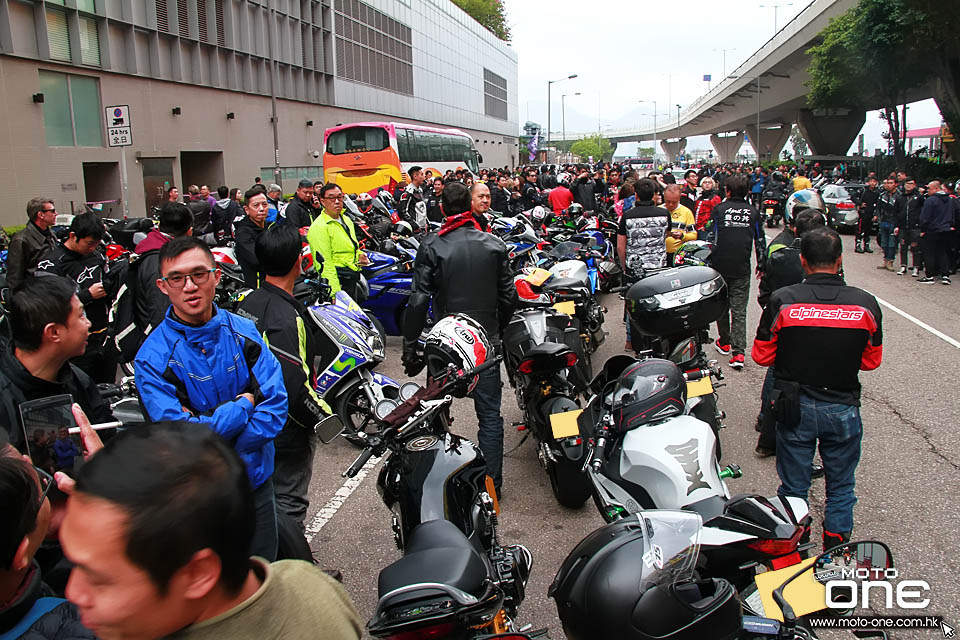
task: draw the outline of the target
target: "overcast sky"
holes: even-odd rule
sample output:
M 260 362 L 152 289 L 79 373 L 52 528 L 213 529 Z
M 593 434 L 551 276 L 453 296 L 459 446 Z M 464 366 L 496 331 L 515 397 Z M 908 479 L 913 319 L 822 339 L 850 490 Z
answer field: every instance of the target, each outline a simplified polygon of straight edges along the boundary
M 552 84 L 552 130 L 561 131 L 561 96 L 565 94 L 566 131 L 570 133 L 652 125 L 653 104 L 639 104 L 639 99 L 657 101 L 658 122 L 677 117 L 676 104 L 686 106 L 708 90 L 703 74 L 712 74 L 713 86 L 775 35 L 773 3 L 781 5 L 775 14 L 778 30 L 806 6 L 809 0 L 761 2 L 746 0 L 686 0 L 679 2 L 648 0 L 632 3 L 603 0 L 503 0 L 512 34 L 512 46 L 519 56 L 519 119 L 521 127 L 528 120 L 547 126 L 547 81 L 578 74 L 577 78 Z M 913 105 L 907 114 L 910 129 L 940 125 L 940 115 L 932 99 Z M 869 112 L 863 131 L 867 150 L 886 146 L 879 134 L 886 129 L 875 112 Z M 710 148 L 709 138 L 701 136 L 688 139 L 688 150 Z

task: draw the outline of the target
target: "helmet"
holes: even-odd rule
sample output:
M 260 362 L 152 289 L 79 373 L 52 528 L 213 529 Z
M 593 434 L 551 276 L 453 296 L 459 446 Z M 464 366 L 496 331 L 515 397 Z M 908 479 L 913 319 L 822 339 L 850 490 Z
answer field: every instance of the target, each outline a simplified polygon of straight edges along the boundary
M 795 192 L 788 197 L 785 207 L 785 219 L 788 224 L 792 224 L 795 219 L 797 214 L 806 209 L 816 209 L 822 212 L 827 211 L 823 200 L 819 193 L 811 189 L 804 189 Z
M 674 262 L 675 266 L 685 265 L 710 266 L 711 255 L 714 248 L 712 243 L 700 240 L 694 240 L 683 243 L 678 249 L 675 255 Z
M 433 378 L 441 378 L 446 372 L 449 365 L 453 364 L 457 370 L 469 372 L 492 356 L 494 352 L 492 345 L 480 324 L 465 314 L 455 314 L 444 317 L 436 323 L 425 338 L 423 356 L 426 362 L 429 376 Z M 468 379 L 466 384 L 452 392 L 457 397 L 463 397 L 475 388 L 479 380 L 479 375 Z
M 622 433 L 645 424 L 683 413 L 687 392 L 686 383 L 681 372 L 675 363 L 668 360 L 652 358 L 640 361 L 628 367 L 621 373 L 614 386 L 610 403 L 616 430 Z
M 742 625 L 742 610 L 734 588 L 724 579 L 697 580 L 694 571 L 699 550 L 700 516 L 692 512 L 656 510 L 629 516 L 595 530 L 580 542 L 564 561 L 548 591 L 549 597 L 554 598 L 566 637 L 570 640 L 613 638 L 620 640 L 699 640 L 703 638 L 726 640 L 737 637 Z
M 362 193 L 358 195 L 356 200 L 358 208 L 361 213 L 368 213 L 372 209 L 373 205 L 373 199 L 369 193 Z
M 378 197 L 387 207 L 392 207 L 394 203 L 393 195 L 388 191 L 382 188 L 378 193 Z
M 547 215 L 546 209 L 543 207 L 538 205 L 533 208 L 530 212 L 530 216 L 533 221 L 538 224 L 543 223 Z
M 567 216 L 571 219 L 580 218 L 584 213 L 584 208 L 582 204 L 576 203 L 572 203 L 567 209 Z
M 569 187 L 571 182 L 571 177 L 567 172 L 562 172 L 557 176 L 557 180 L 558 184 L 565 187 Z
M 413 235 L 413 230 L 411 225 L 407 221 L 401 220 L 391 225 L 390 229 L 390 233 L 402 236 L 409 237 Z

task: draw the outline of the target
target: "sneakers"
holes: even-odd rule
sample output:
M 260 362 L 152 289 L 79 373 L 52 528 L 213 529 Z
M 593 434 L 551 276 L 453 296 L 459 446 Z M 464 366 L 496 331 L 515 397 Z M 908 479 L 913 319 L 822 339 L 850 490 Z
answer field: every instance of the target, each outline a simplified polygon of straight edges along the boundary
M 757 458 L 766 458 L 771 457 L 776 455 L 776 451 L 762 447 L 758 445 L 755 449 L 755 454 Z
M 743 354 L 734 354 L 729 361 L 729 366 L 734 369 L 738 370 L 743 369 L 744 365 L 745 359 Z
M 917 267 L 913 267 L 911 274 L 911 276 L 915 278 L 919 277 L 920 271 L 921 270 Z
M 870 247 L 868 242 L 864 243 L 863 248 L 864 253 L 874 253 L 872 249 Z
M 731 348 L 729 344 L 722 344 L 719 340 L 714 344 L 717 351 L 723 355 L 729 355 L 731 352 Z
M 907 267 L 905 266 L 901 266 L 899 270 L 897 271 L 897 275 L 901 276 L 905 275 L 907 271 Z
M 891 260 L 886 262 L 886 269 L 891 272 L 895 272 L 897 270 L 894 266 L 894 262 L 895 261 Z
M 862 246 L 858 241 L 855 245 L 855 253 L 864 253 L 864 250 Z
M 951 283 L 951 279 L 947 276 L 942 276 L 941 279 L 941 284 L 946 285 L 950 285 Z
M 923 277 L 918 279 L 917 281 L 918 283 L 927 284 L 932 284 L 936 282 L 936 279 L 932 277 L 926 276 L 928 277 Z

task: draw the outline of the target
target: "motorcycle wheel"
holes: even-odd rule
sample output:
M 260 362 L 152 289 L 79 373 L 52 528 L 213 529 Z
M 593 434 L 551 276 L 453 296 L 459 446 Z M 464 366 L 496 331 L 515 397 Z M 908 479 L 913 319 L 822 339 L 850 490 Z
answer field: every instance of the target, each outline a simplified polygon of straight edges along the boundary
M 355 446 L 362 448 L 366 446 L 367 439 L 358 434 L 362 433 L 370 434 L 378 431 L 378 426 L 372 415 L 372 409 L 369 404 L 369 400 L 363 390 L 364 379 L 356 378 L 348 384 L 337 396 L 333 408 L 340 417 L 344 425 L 342 437 Z M 385 394 L 389 397 L 397 397 L 397 389 L 385 388 Z
M 587 476 L 582 470 L 581 465 L 568 459 L 561 454 L 556 462 L 549 462 L 547 466 L 547 472 L 549 476 L 552 490 L 556 499 L 562 506 L 574 509 L 579 509 L 591 495 L 591 485 Z
M 692 413 L 694 417 L 708 424 L 713 431 L 716 439 L 716 457 L 719 462 L 722 455 L 721 442 L 719 434 L 720 424 L 717 416 L 716 399 L 715 395 L 710 394 L 703 397 L 700 402 L 693 408 Z

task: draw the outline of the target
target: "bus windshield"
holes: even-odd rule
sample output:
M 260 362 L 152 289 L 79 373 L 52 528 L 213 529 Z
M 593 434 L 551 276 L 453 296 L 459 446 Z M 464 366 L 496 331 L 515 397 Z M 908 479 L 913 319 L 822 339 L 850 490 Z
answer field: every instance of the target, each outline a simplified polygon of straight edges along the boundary
M 378 127 L 353 127 L 333 132 L 328 136 L 326 152 L 335 155 L 354 153 L 380 151 L 389 147 L 389 136 L 386 129 Z

